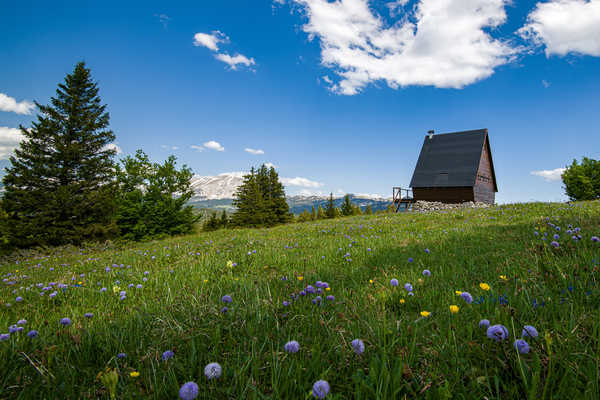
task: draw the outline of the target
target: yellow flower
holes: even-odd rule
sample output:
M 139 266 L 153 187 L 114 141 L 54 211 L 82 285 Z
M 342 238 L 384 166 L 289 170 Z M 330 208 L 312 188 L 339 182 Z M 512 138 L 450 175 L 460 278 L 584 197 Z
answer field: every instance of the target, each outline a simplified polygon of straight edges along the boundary
M 459 312 L 459 307 L 455 305 L 450 305 L 450 309 L 451 313 L 454 313 L 455 314 Z
M 405 303 L 405 299 L 401 299 L 399 300 L 400 304 L 404 304 Z
M 431 313 L 427 311 L 421 311 L 420 314 L 423 317 L 429 317 Z
M 83 285 L 83 282 L 79 281 L 78 283 L 79 285 Z
M 119 292 L 121 288 L 118 286 L 113 286 L 113 293 L 117 293 Z
M 130 377 L 135 378 L 139 377 L 140 373 L 136 371 L 132 371 L 131 373 L 130 371 Z
M 372 284 L 373 282 L 372 278 L 371 280 L 370 278 L 369 283 Z
M 420 284 L 424 282 L 423 281 L 420 277 L 418 280 L 419 285 Z
M 237 281 L 240 279 L 237 277 L 235 277 L 234 280 Z
M 230 260 L 228 260 L 226 265 L 228 266 L 226 267 L 233 268 L 233 262 Z
M 208 279 L 206 279 L 205 278 L 204 283 L 208 283 Z
M 303 279 L 303 276 L 299 276 L 296 278 L 300 281 L 304 280 Z
M 500 275 L 500 279 L 505 280 L 503 281 L 507 281 L 507 277 L 504 275 Z
M 324 290 L 329 291 L 332 289 L 329 287 L 328 287 Z
M 456 292 L 455 290 L 456 295 L 460 296 L 462 293 L 462 292 L 457 290 Z
M 482 290 L 488 291 L 490 290 L 490 286 L 486 283 L 480 283 L 480 285 L 479 285 Z

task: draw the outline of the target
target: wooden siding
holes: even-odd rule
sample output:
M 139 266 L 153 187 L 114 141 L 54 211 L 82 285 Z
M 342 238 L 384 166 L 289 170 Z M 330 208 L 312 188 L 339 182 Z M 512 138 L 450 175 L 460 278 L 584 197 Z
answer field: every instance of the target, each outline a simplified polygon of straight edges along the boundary
M 474 191 L 472 187 L 434 187 L 430 188 L 413 188 L 413 195 L 415 200 L 430 201 L 437 201 L 445 203 L 459 203 L 469 201 L 474 201 Z
M 494 180 L 491 163 L 491 156 L 489 153 L 489 145 L 486 137 L 483 146 L 483 150 L 481 153 L 481 157 L 476 177 L 475 185 L 473 189 L 474 195 L 474 200 L 478 202 L 483 202 L 493 204 L 495 200 L 495 195 Z

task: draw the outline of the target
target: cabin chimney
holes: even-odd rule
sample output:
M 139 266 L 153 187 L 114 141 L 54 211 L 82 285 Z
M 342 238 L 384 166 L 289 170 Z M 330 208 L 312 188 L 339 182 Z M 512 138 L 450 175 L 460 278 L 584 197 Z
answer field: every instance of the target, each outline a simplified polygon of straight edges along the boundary
M 428 133 L 428 138 L 431 139 L 432 139 L 432 138 L 434 134 L 434 130 L 429 130 Z

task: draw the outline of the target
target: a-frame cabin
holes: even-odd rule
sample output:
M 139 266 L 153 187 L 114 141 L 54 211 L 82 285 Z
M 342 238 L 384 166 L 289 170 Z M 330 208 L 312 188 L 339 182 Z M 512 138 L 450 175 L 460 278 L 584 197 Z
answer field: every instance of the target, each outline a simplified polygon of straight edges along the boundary
M 487 129 L 476 130 L 433 135 L 432 130 L 425 138 L 410 185 L 412 189 L 414 200 L 433 201 L 448 203 L 459 203 L 468 201 L 483 202 L 491 204 L 495 203 L 495 194 L 498 190 Z

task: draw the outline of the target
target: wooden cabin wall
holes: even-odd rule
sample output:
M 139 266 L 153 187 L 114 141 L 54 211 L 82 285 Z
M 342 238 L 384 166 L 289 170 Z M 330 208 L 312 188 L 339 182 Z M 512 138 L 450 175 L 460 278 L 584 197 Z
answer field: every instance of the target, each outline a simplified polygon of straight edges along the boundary
M 495 194 L 491 163 L 490 160 L 490 155 L 488 149 L 487 137 L 486 137 L 477 173 L 475 185 L 473 189 L 475 201 L 488 203 L 490 204 L 494 204 L 495 198 Z
M 436 201 L 446 203 L 459 203 L 469 201 L 474 201 L 474 191 L 472 187 L 437 187 L 433 188 L 413 188 L 413 195 L 415 200 L 430 201 Z

